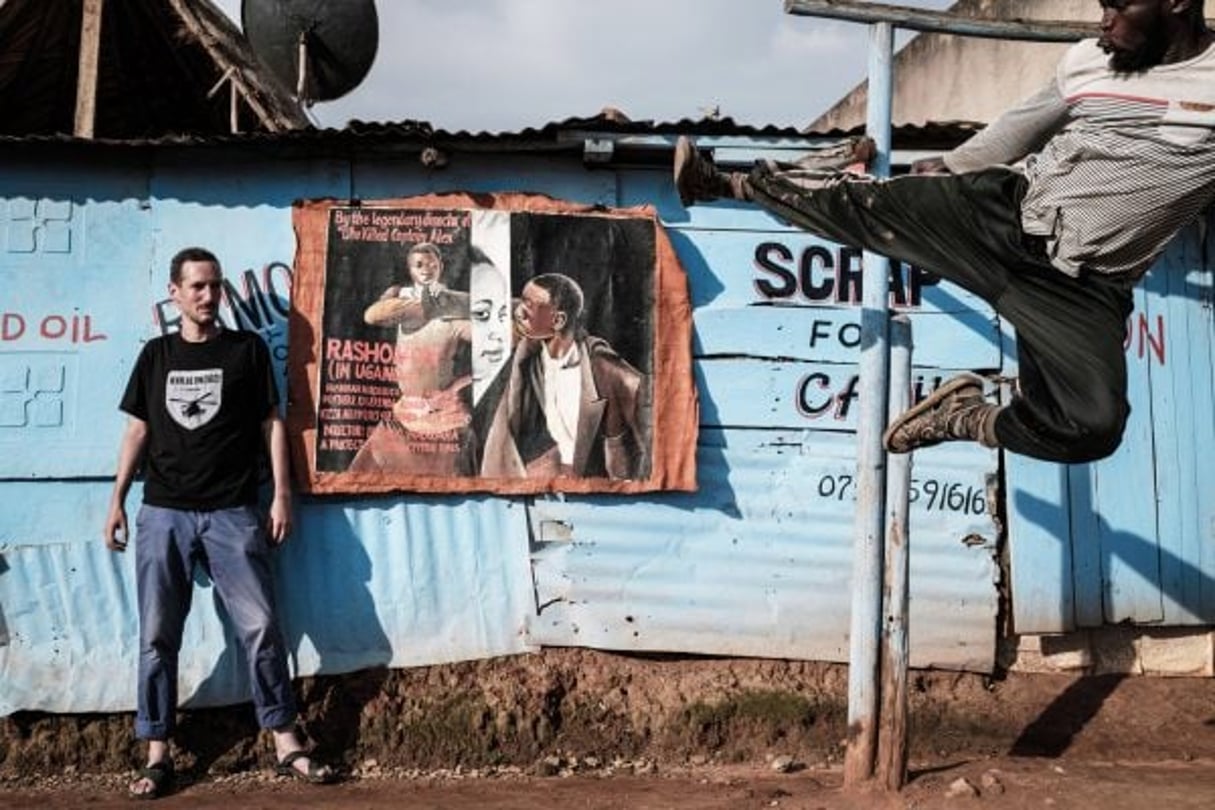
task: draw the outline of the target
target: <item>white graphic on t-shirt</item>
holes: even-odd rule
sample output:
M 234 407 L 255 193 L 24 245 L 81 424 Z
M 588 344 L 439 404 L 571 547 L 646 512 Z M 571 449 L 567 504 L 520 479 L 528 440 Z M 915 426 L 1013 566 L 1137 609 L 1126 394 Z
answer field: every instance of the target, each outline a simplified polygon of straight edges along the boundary
M 223 372 L 221 368 L 189 371 L 170 371 L 167 377 L 165 405 L 171 418 L 184 428 L 192 430 L 207 424 L 218 412 L 222 399 L 222 388 Z

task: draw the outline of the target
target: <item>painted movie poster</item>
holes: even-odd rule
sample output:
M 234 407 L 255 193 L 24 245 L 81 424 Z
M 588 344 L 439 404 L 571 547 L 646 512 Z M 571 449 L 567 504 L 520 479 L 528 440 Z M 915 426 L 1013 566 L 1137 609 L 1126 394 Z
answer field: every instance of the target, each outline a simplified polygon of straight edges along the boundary
M 296 211 L 301 250 L 295 273 L 299 316 L 293 323 L 292 348 L 305 339 L 312 346 L 307 413 L 289 412 L 297 458 L 307 458 L 309 491 L 632 491 L 694 487 L 694 459 L 679 459 L 680 479 L 669 471 L 671 451 L 661 446 L 666 430 L 656 421 L 656 405 L 664 395 L 655 371 L 673 369 L 685 412 L 671 433 L 695 431 L 695 394 L 690 381 L 690 346 L 676 365 L 658 347 L 662 268 L 659 255 L 675 260 L 654 217 L 563 209 L 561 205 L 451 207 L 407 200 L 398 203 L 310 204 Z M 672 413 L 665 404 L 657 409 L 670 422 Z

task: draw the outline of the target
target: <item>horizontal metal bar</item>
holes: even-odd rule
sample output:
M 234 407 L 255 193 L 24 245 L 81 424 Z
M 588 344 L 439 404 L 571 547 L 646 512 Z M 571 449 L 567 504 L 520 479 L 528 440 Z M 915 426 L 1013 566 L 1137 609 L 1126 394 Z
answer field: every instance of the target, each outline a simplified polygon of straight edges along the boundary
M 976 37 L 1049 42 L 1070 42 L 1099 35 L 1099 24 L 1068 21 L 981 19 L 945 12 L 872 2 L 860 2 L 856 0 L 784 0 L 785 11 L 790 14 L 831 18 L 863 23 L 887 22 L 898 28 L 945 33 Z

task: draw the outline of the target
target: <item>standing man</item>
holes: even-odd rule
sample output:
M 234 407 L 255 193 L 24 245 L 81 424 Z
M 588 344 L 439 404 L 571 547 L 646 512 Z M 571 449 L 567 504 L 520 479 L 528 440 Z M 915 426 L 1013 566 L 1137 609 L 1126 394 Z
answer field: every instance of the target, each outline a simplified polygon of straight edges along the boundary
M 1123 342 L 1133 287 L 1179 230 L 1199 217 L 1215 198 L 1215 38 L 1205 25 L 1202 0 L 1102 0 L 1101 38 L 1077 43 L 1064 56 L 1051 83 L 956 150 L 913 167 L 915 174 L 886 181 L 797 167 L 758 165 L 749 175 L 721 173 L 684 138 L 676 145 L 675 182 L 684 203 L 721 197 L 750 200 L 812 233 L 927 268 L 981 296 L 1017 330 L 1020 375 L 1017 393 L 1003 408 L 985 400 L 982 380 L 971 374 L 956 377 L 891 423 L 883 439 L 888 450 L 901 453 L 951 440 L 971 440 L 1040 459 L 1072 463 L 1096 460 L 1113 453 L 1121 441 L 1129 410 Z M 1022 171 L 1008 167 L 1025 158 Z
M 258 335 L 224 329 L 217 318 L 223 277 L 216 256 L 202 248 L 186 248 L 171 259 L 169 293 L 181 314 L 181 331 L 148 341 L 139 357 L 119 407 L 130 416 L 120 448 L 114 491 L 104 529 L 105 542 L 112 551 L 125 551 L 129 529 L 124 501 L 141 460 L 145 469 L 144 500 L 136 520 L 136 568 L 140 637 L 135 736 L 148 741 L 147 764 L 129 790 L 134 798 L 156 798 L 172 790 L 175 775 L 169 747 L 177 708 L 177 666 L 184 622 L 192 599 L 192 569 L 196 561 L 207 570 L 245 648 L 259 725 L 273 732 L 278 773 L 316 782 L 332 781 L 332 770 L 310 759 L 295 731 L 296 707 L 273 601 L 271 559 L 274 548 L 285 541 L 291 526 L 291 500 L 286 439 L 268 352 Z M 274 493 L 267 525 L 258 513 L 258 471 L 263 445 L 269 457 Z
M 549 273 L 532 277 L 524 287 L 515 314 L 515 328 L 520 337 L 511 361 L 508 381 L 489 428 L 482 457 L 482 475 L 489 477 L 524 477 L 541 478 L 565 476 L 635 479 L 648 475 L 648 450 L 641 415 L 644 375 L 619 356 L 606 340 L 586 334 L 583 324 L 584 295 L 579 285 L 565 274 Z

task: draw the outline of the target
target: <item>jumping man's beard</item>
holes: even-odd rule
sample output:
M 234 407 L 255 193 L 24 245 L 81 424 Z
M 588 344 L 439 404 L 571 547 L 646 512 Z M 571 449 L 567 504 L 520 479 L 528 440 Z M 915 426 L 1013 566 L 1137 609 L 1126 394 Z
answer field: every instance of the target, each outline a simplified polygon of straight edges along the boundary
M 1109 60 L 1109 66 L 1115 73 L 1136 73 L 1144 71 L 1161 64 L 1167 51 L 1169 42 L 1162 29 L 1158 29 L 1152 32 L 1140 47 L 1132 51 L 1116 51 L 1111 54 Z

